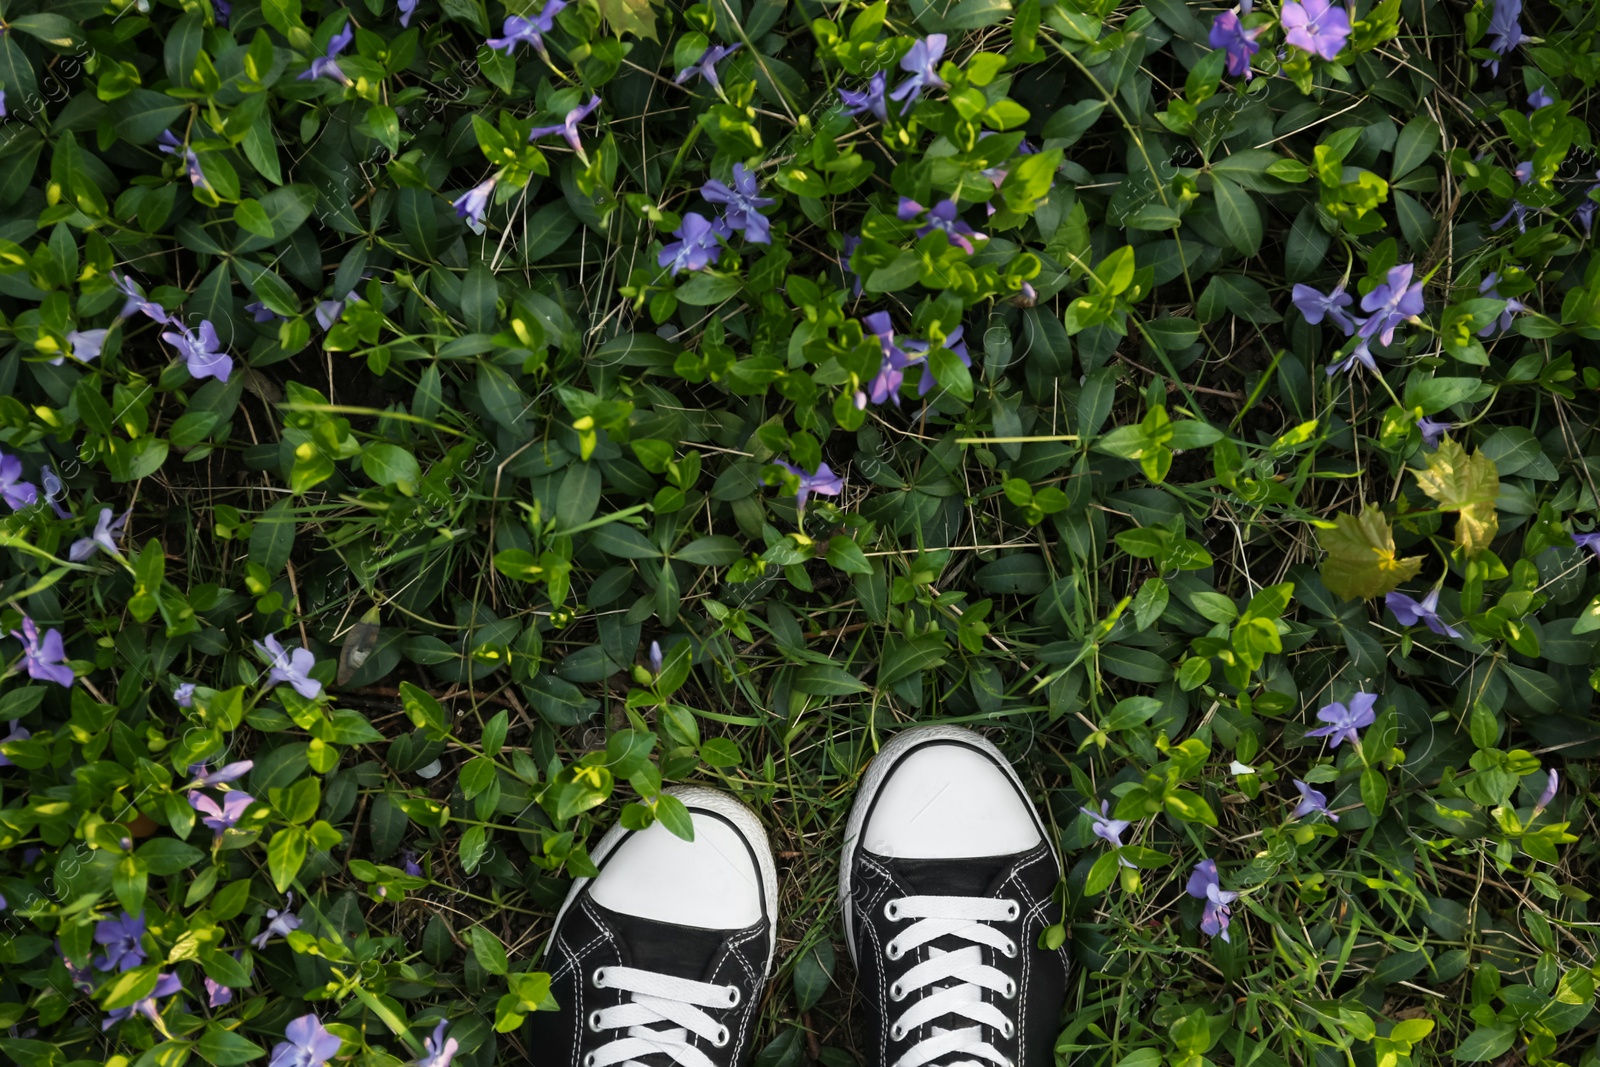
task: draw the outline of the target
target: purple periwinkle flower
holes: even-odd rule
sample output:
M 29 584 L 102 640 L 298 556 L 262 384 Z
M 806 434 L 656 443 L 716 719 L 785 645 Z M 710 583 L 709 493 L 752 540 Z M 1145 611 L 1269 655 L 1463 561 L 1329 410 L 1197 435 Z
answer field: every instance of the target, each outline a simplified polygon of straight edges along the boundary
M 94 531 L 90 536 L 76 540 L 69 549 L 69 559 L 74 562 L 81 562 L 93 555 L 97 548 L 118 559 L 123 555 L 116 541 L 122 535 L 131 510 L 114 517 L 114 509 L 104 506 L 100 511 Z
M 498 180 L 497 174 L 470 189 L 452 203 L 458 217 L 463 218 L 475 234 L 481 234 L 485 231 L 484 217 L 489 205 L 489 201 Z
M 880 311 L 865 316 L 863 320 L 867 333 L 879 340 L 882 358 L 879 370 L 863 392 L 857 394 L 856 403 L 857 409 L 864 408 L 866 399 L 878 406 L 888 400 L 899 406 L 899 390 L 904 378 L 904 369 L 910 364 L 910 357 L 894 341 L 894 332 L 889 313 Z
M 193 697 L 196 687 L 194 683 L 181 683 L 174 689 L 173 699 L 179 706 L 187 709 L 193 707 Z M 195 769 L 191 767 L 191 774 Z
M 342 1040 L 325 1029 L 315 1014 L 307 1014 L 289 1022 L 285 1032 L 286 1041 L 275 1045 L 269 1067 L 321 1067 L 340 1051 Z
M 160 1018 L 156 1003 L 158 998 L 174 995 L 182 990 L 181 981 L 175 974 L 166 973 L 159 975 L 155 987 L 149 995 L 127 1007 L 109 1011 L 101 1023 L 102 1030 L 106 1030 L 136 1013 L 146 1016 L 163 1034 L 167 1033 L 165 1025 Z
M 232 989 L 217 982 L 209 976 L 203 979 L 207 995 L 207 1003 L 209 1007 L 214 1008 L 225 1006 L 233 1001 L 233 993 Z
M 0 118 L 4 118 L 8 115 L 6 104 L 6 94 L 4 90 L 0 88 Z
M 682 85 L 696 75 L 702 76 L 717 93 L 721 94 L 722 90 L 716 69 L 716 64 L 739 49 L 743 45 L 736 43 L 731 45 L 711 45 L 702 54 L 698 61 L 679 72 L 674 79 L 675 84 Z
M 289 910 L 293 897 L 292 893 L 287 896 L 285 908 L 281 910 L 269 908 L 266 913 L 268 925 L 260 934 L 251 939 L 251 945 L 261 950 L 272 937 L 284 937 L 301 926 L 301 920 Z
M 771 244 L 769 220 L 761 213 L 761 209 L 777 203 L 776 199 L 759 196 L 759 186 L 755 176 L 741 163 L 735 163 L 732 168 L 733 188 L 715 179 L 708 180 L 701 188 L 701 194 L 708 203 L 724 207 L 723 220 L 730 229 L 744 232 L 746 239 L 752 243 Z
M 1099 812 L 1087 807 L 1080 807 L 1080 812 L 1091 820 L 1091 833 L 1115 848 L 1122 847 L 1121 835 L 1133 824 L 1129 821 L 1109 817 L 1109 801 L 1102 800 Z M 1119 865 L 1125 867 L 1134 867 L 1132 863 L 1119 856 Z
M 415 852 L 411 850 L 406 850 L 402 855 L 402 869 L 405 874 L 414 877 L 421 877 L 423 873 L 417 861 L 417 856 Z
M 1556 102 L 1556 98 L 1553 97 L 1541 86 L 1535 88 L 1528 98 L 1528 105 L 1531 113 Z
M 270 658 L 271 663 L 265 687 L 270 688 L 280 683 L 287 682 L 305 699 L 314 699 L 322 693 L 322 682 L 310 677 L 310 672 L 315 665 L 316 657 L 310 650 L 303 647 L 294 649 L 291 653 L 285 650 L 274 635 L 267 635 L 264 643 L 260 641 L 253 642 L 258 651 Z
M 424 1039 L 425 1056 L 417 1061 L 416 1067 L 449 1067 L 460 1046 L 456 1038 L 445 1039 L 448 1024 L 446 1020 L 440 1020 L 432 1035 Z
M 941 347 L 954 353 L 966 367 L 971 368 L 971 358 L 963 338 L 964 326 L 959 326 L 947 336 Z M 923 357 L 922 362 L 923 372 L 918 388 L 919 397 L 926 396 L 937 382 L 930 361 Z M 915 354 L 925 356 L 930 347 L 928 342 L 914 339 L 904 342 L 903 348 L 907 354 Z
M 1513 322 L 1515 313 L 1527 310 L 1527 306 L 1520 300 L 1513 298 L 1505 298 L 1499 294 L 1496 287 L 1500 277 L 1499 272 L 1491 272 L 1484 277 L 1479 287 L 1479 294 L 1488 299 L 1505 300 L 1506 306 L 1496 320 L 1477 332 L 1477 336 L 1486 338 L 1504 332 L 1509 329 Z
M 10 635 L 23 644 L 23 663 L 29 676 L 35 680 L 55 682 L 65 687 L 71 687 L 75 677 L 72 668 L 65 663 L 64 642 L 61 632 L 54 628 L 48 629 L 41 638 L 36 624 L 30 617 L 24 616 L 22 622 L 22 632 L 11 631 Z
M 325 55 L 313 59 L 310 68 L 297 76 L 297 80 L 312 80 L 319 77 L 326 77 L 347 85 L 351 84 L 351 80 L 346 76 L 337 63 L 337 58 L 351 42 L 353 38 L 353 26 L 347 21 L 341 30 L 327 41 Z
M 846 234 L 843 238 L 843 243 L 841 255 L 841 265 L 852 281 L 852 296 L 857 297 L 861 296 L 864 286 L 864 279 L 861 274 L 856 271 L 851 262 L 853 254 L 862 241 L 859 236 Z
M 136 313 L 142 313 L 159 323 L 166 324 L 171 320 L 163 307 L 147 298 L 139 284 L 126 275 L 113 270 L 110 275 L 116 287 L 127 298 L 122 308 L 118 314 L 118 318 L 126 318 Z
M 274 321 L 284 321 L 284 317 L 273 311 L 258 300 L 246 304 L 244 310 L 250 313 L 256 323 L 264 323 Z
M 188 795 L 189 804 L 205 817 L 200 821 L 215 832 L 217 837 L 221 837 L 226 830 L 234 828 L 239 820 L 255 799 L 250 794 L 237 790 L 230 790 L 223 795 L 223 801 L 221 805 L 211 798 L 197 791 L 191 791 Z
M 253 760 L 243 760 L 226 764 L 215 771 L 207 772 L 205 764 L 191 764 L 187 771 L 194 779 L 188 784 L 188 788 L 196 788 L 213 787 L 235 781 L 249 772 L 254 766 Z M 188 687 L 192 691 L 194 687 L 191 683 Z
M 118 918 L 98 921 L 93 937 L 94 941 L 105 948 L 105 954 L 92 960 L 92 966 L 101 972 L 125 971 L 142 964 L 147 956 L 141 944 L 146 927 L 143 915 L 135 916 L 124 910 Z
M 19 720 L 11 720 L 9 724 L 9 732 L 4 736 L 0 736 L 0 743 L 26 740 L 31 737 L 31 731 L 21 725 Z M 13 762 L 1 752 L 0 755 L 0 767 L 13 766 Z
M 776 460 L 775 463 L 799 478 L 799 487 L 796 497 L 796 509 L 803 509 L 809 495 L 814 494 L 835 496 L 841 493 L 843 488 L 842 477 L 834 473 L 827 463 L 822 463 L 814 473 L 807 473 L 801 468 L 782 460 Z
M 1374 358 L 1370 350 L 1370 340 L 1362 337 L 1344 359 L 1329 366 L 1326 371 L 1327 375 L 1331 376 L 1341 373 L 1353 371 L 1358 364 L 1366 367 L 1374 373 L 1378 373 L 1378 369 Z
M 1406 594 L 1395 591 L 1386 594 L 1385 603 L 1402 625 L 1414 626 L 1421 622 L 1438 635 L 1459 638 L 1461 634 L 1442 620 L 1437 611 L 1440 588 L 1435 587 L 1419 601 Z
M 652 640 L 648 655 L 649 666 L 652 675 L 659 676 L 663 670 L 664 662 L 663 652 L 658 640 Z
M 949 243 L 960 248 L 969 255 L 975 251 L 971 238 L 986 240 L 986 235 L 976 230 L 960 218 L 958 206 L 951 198 L 940 201 L 931 208 L 925 208 L 915 201 L 901 196 L 897 209 L 897 216 L 904 221 L 911 221 L 926 213 L 926 217 L 915 235 L 920 238 L 936 230 L 944 233 Z
M 1261 48 L 1255 39 L 1261 32 L 1260 28 L 1246 30 L 1243 26 L 1235 10 L 1220 12 L 1214 17 L 1209 36 L 1209 42 L 1212 47 L 1225 49 L 1227 54 L 1226 69 L 1230 77 L 1243 76 L 1247 81 L 1254 76 L 1250 65 L 1252 56 Z
M 880 70 L 870 78 L 866 88 L 860 91 L 840 89 L 839 94 L 841 101 L 844 105 L 844 115 L 855 116 L 865 113 L 871 113 L 881 122 L 887 123 L 888 117 L 886 97 L 886 74 Z
M 1285 0 L 1281 8 L 1281 20 L 1287 43 L 1328 60 L 1334 59 L 1343 48 L 1351 33 L 1351 23 L 1346 9 L 1327 0 Z
M 1489 49 L 1499 57 L 1505 57 L 1526 39 L 1522 32 L 1520 18 L 1523 0 L 1495 0 L 1488 30 L 1490 38 Z M 1499 59 L 1484 60 L 1482 65 L 1490 68 L 1492 76 L 1498 76 Z
M 683 270 L 696 271 L 702 270 L 719 259 L 722 248 L 718 240 L 720 227 L 697 212 L 684 213 L 681 226 L 672 234 L 680 240 L 666 245 L 658 255 L 658 266 L 671 268 L 670 272 L 674 277 Z
M 41 487 L 44 499 L 58 518 L 68 520 L 75 517 L 58 502 L 65 499 L 65 486 L 49 464 L 42 464 L 40 471 Z
M 180 325 L 176 331 L 163 332 L 160 338 L 178 349 L 185 362 L 190 375 L 196 379 L 214 377 L 223 382 L 227 382 L 233 367 L 233 359 L 223 350 L 215 328 L 210 319 L 202 321 L 197 332 Z
M 924 92 L 931 88 L 943 88 L 946 84 L 938 75 L 937 68 L 947 43 L 947 34 L 930 34 L 927 38 L 917 41 L 900 61 L 900 67 L 910 75 L 891 92 L 891 99 L 902 103 L 901 114 L 906 114 L 921 98 Z
M 20 458 L 16 456 L 0 453 L 0 498 L 15 511 L 19 511 L 36 503 L 38 496 L 38 489 L 34 484 L 21 480 L 22 464 Z
M 1406 320 L 1420 315 L 1424 306 L 1421 282 L 1412 282 L 1414 266 L 1408 263 L 1391 268 L 1387 273 L 1386 281 L 1375 287 L 1361 299 L 1361 308 L 1371 314 L 1358 330 L 1361 337 L 1368 339 L 1375 337 L 1384 345 L 1390 344 L 1396 327 Z
M 1533 812 L 1534 817 L 1541 813 L 1555 798 L 1558 792 L 1560 779 L 1557 771 L 1553 768 L 1548 771 L 1547 782 L 1545 788 L 1538 799 Z
M 1576 533 L 1571 535 L 1576 546 L 1590 549 L 1596 556 L 1600 558 L 1600 530 L 1589 533 Z
M 1310 814 L 1319 813 L 1336 822 L 1340 817 L 1328 808 L 1326 796 L 1318 790 L 1297 779 L 1292 779 L 1292 783 L 1300 793 L 1300 800 L 1291 815 L 1295 818 L 1303 818 Z
M 1516 198 L 1511 198 L 1506 214 L 1496 221 L 1490 224 L 1491 231 L 1496 231 L 1511 221 L 1515 221 L 1520 232 L 1526 232 L 1527 218 L 1529 207 Z M 1534 179 L 1534 169 L 1532 161 L 1522 161 L 1512 170 L 1519 185 L 1528 185 Z
M 105 328 L 99 328 L 83 331 L 75 330 L 68 332 L 66 336 L 69 346 L 71 355 L 81 361 L 86 362 L 96 359 L 100 356 L 109 330 Z M 53 365 L 61 365 L 64 361 L 65 356 L 58 356 L 48 361 Z
M 1437 448 L 1445 434 L 1454 426 L 1452 422 L 1435 420 L 1425 416 L 1418 420 L 1417 427 L 1420 432 L 1425 446 L 1429 448 Z
M 224 28 L 228 27 L 231 19 L 232 7 L 229 0 L 212 0 L 212 5 L 215 21 L 217 25 Z
M 550 0 L 535 17 L 510 16 L 504 20 L 501 38 L 490 38 L 485 43 L 489 48 L 510 54 L 518 43 L 527 43 L 548 60 L 548 54 L 542 37 L 553 30 L 555 16 L 567 6 L 567 0 Z
M 1310 325 L 1318 325 L 1326 318 L 1333 324 L 1339 327 L 1347 337 L 1355 333 L 1356 323 L 1345 309 L 1354 302 L 1341 284 L 1330 293 L 1326 294 L 1308 285 L 1298 283 L 1293 286 L 1291 301 Z
M 399 20 L 402 27 L 409 27 L 409 21 L 413 16 L 418 4 L 418 0 L 398 0 L 397 7 L 399 14 Z
M 586 162 L 587 158 L 582 146 L 577 127 L 583 121 L 599 106 L 600 98 L 593 94 L 587 102 L 567 112 L 561 123 L 531 129 L 529 135 L 529 143 L 542 137 L 557 134 L 563 137 L 574 151 Z
M 186 172 L 193 186 L 203 186 L 207 185 L 196 153 L 169 130 L 164 130 L 157 140 L 158 149 L 161 153 L 176 155 L 180 153 L 184 156 Z
M 1202 931 L 1213 937 L 1220 936 L 1225 941 L 1230 941 L 1228 930 L 1231 917 L 1231 905 L 1238 897 L 1237 893 L 1221 889 L 1216 862 L 1210 858 L 1196 864 L 1186 886 L 1186 892 L 1191 896 L 1204 901 L 1201 926 Z
M 1337 702 L 1331 703 L 1319 710 L 1316 717 L 1327 725 L 1306 731 L 1305 737 L 1327 737 L 1329 746 L 1337 748 L 1345 739 L 1355 744 L 1359 742 L 1358 731 L 1372 724 L 1375 720 L 1376 695 L 1358 691 L 1351 699 L 1348 705 Z

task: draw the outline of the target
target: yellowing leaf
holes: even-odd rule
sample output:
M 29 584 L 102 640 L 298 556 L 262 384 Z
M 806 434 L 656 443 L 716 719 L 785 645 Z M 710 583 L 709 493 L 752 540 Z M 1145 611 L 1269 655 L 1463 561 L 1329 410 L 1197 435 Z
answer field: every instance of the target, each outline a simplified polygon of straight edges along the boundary
M 1469 556 L 1475 556 L 1487 547 L 1497 533 L 1498 523 L 1495 505 L 1499 490 L 1498 472 L 1493 460 L 1479 450 L 1468 457 L 1463 446 L 1446 437 L 1438 449 L 1429 455 L 1426 469 L 1412 471 L 1422 491 L 1438 503 L 1441 509 L 1459 511 L 1455 540 Z
M 1423 562 L 1422 557 L 1396 558 L 1396 549 L 1390 525 L 1380 509 L 1365 505 L 1360 515 L 1342 514 L 1335 518 L 1333 528 L 1318 531 L 1319 546 L 1327 553 L 1321 574 L 1329 590 L 1343 599 L 1376 597 L 1391 591 L 1418 573 Z
M 636 37 L 658 40 L 655 15 L 649 0 L 598 0 L 599 11 L 619 38 L 625 33 L 633 33 Z

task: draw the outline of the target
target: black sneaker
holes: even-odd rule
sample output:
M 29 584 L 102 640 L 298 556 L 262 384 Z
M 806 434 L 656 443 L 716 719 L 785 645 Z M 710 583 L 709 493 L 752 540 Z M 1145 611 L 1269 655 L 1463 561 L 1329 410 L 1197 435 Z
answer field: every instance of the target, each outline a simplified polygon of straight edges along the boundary
M 532 1061 L 535 1067 L 608 1067 L 623 1064 L 675 1067 L 737 1067 L 749 1058 L 757 1009 L 774 957 L 777 876 L 766 834 L 753 813 L 724 792 L 681 786 L 667 791 L 687 805 L 695 830 L 694 842 L 683 841 L 658 824 L 640 832 L 614 826 L 591 854 L 600 875 L 574 882 L 543 953 L 560 1011 L 530 1014 Z
M 898 733 L 869 764 L 852 807 L 841 863 L 840 889 L 847 941 L 858 971 L 858 988 L 866 1002 L 869 1061 L 887 1067 L 949 1067 L 958 1063 L 1003 1067 L 1052 1067 L 1069 963 L 1065 951 L 1037 948 L 1041 932 L 1061 919 L 1052 895 L 1062 873 L 1047 825 L 1038 816 L 1011 765 L 992 744 L 967 729 L 927 725 Z

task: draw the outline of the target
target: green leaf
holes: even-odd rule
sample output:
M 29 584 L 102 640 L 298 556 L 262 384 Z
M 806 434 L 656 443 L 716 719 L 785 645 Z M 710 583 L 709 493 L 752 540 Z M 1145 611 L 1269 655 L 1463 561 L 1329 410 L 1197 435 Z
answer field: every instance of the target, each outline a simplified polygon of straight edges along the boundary
M 705 566 L 724 566 L 729 565 L 744 557 L 744 552 L 738 541 L 725 535 L 712 535 L 696 539 L 673 553 L 674 558 L 693 564 Z M 600 529 L 617 528 L 621 524 L 612 523 Z M 661 554 L 652 548 L 649 555 L 654 556 Z
M 496 936 L 486 928 L 480 925 L 470 927 L 467 933 L 476 961 L 489 973 L 497 975 L 504 975 L 508 973 L 509 965 L 504 946 Z
M 1437 123 L 1426 114 L 1418 114 L 1410 120 L 1397 136 L 1390 178 L 1391 182 L 1397 182 L 1422 164 L 1441 147 L 1440 129 Z
M 57 14 L 45 13 L 30 13 L 11 19 L 8 25 L 10 30 L 19 31 L 29 35 L 60 52 L 68 52 L 82 47 L 84 40 L 77 26 L 69 19 Z
M 700 750 L 701 760 L 708 766 L 718 769 L 737 766 L 743 762 L 743 753 L 735 742 L 726 738 L 712 738 L 703 743 Z
M 223 1028 L 220 1024 L 213 1022 L 208 1025 L 195 1047 L 201 1058 L 216 1067 L 233 1067 L 266 1056 L 266 1049 L 237 1034 Z
M 1236 249 L 1245 256 L 1254 256 L 1259 251 L 1263 235 L 1263 227 L 1260 212 L 1252 197 L 1228 179 L 1214 172 L 1212 178 L 1214 195 L 1217 203 L 1219 219 L 1225 232 Z
M 847 671 L 831 665 L 815 664 L 798 669 L 791 682 L 794 689 L 801 693 L 819 696 L 843 696 L 865 691 L 870 688 Z
M 283 497 L 254 520 L 249 540 L 249 559 L 261 566 L 271 575 L 275 576 L 284 570 L 293 549 L 296 525 L 292 501 L 290 497 Z
M 1518 1035 L 1518 1028 L 1514 1025 L 1497 1023 L 1478 1027 L 1450 1054 L 1458 1062 L 1485 1062 L 1495 1060 L 1510 1050 Z
M 497 319 L 497 309 L 498 289 L 493 272 L 486 265 L 479 263 L 468 270 L 462 282 L 460 303 L 464 322 L 471 331 L 482 333 L 493 332 Z
M 361 455 L 361 464 L 363 472 L 376 483 L 383 486 L 395 486 L 408 495 L 412 494 L 421 478 L 421 468 L 415 457 L 405 448 L 386 442 L 373 442 L 364 448 Z
M 280 893 L 286 892 L 292 887 L 294 879 L 303 865 L 307 854 L 306 830 L 297 825 L 279 829 L 273 836 L 267 848 L 268 870 L 275 888 Z
M 176 874 L 196 866 L 206 854 L 202 850 L 186 843 L 172 838 L 154 838 L 139 846 L 135 854 L 144 864 L 150 874 L 160 876 Z

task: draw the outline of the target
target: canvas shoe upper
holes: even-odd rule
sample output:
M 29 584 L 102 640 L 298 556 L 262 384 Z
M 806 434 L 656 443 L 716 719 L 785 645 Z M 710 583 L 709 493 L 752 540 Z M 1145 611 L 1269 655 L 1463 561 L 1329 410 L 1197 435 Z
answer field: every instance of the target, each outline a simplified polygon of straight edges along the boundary
M 527 1024 L 534 1067 L 739 1067 L 748 1061 L 760 999 L 772 964 L 775 941 L 776 873 L 766 834 L 753 813 L 726 794 L 709 789 L 680 787 L 668 790 L 687 806 L 696 832 L 692 843 L 679 839 L 658 823 L 640 832 L 614 826 L 591 854 L 600 875 L 576 880 L 566 899 L 543 955 L 559 1010 L 532 1013 Z
M 881 1067 L 1052 1067 L 1068 969 L 1066 951 L 1037 948 L 1041 932 L 1061 919 L 1053 894 L 1062 873 L 1048 830 L 1028 798 L 1013 768 L 993 745 L 968 729 L 929 725 L 898 733 L 870 763 L 852 808 L 841 864 L 841 893 L 847 941 L 858 970 L 858 988 L 865 1003 L 869 1053 Z

